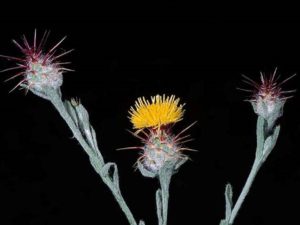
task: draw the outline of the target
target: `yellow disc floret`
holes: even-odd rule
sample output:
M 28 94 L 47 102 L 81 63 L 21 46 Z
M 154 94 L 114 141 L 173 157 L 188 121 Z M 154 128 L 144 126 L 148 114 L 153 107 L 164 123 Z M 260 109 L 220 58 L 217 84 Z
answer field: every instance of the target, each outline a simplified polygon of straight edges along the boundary
M 143 97 L 137 99 L 135 103 L 135 108 L 131 107 L 129 111 L 131 121 L 135 129 L 141 129 L 149 127 L 158 127 L 172 123 L 176 123 L 182 119 L 184 111 L 183 108 L 183 104 L 179 105 L 180 99 L 173 95 L 166 97 L 165 95 L 161 96 L 158 95 L 151 97 L 151 103 Z

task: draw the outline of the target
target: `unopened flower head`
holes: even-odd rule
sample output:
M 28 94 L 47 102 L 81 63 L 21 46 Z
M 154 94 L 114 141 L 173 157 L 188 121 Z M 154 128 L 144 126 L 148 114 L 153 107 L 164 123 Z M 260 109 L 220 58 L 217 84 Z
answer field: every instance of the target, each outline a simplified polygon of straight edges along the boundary
M 280 117 L 282 116 L 283 112 L 283 107 L 287 99 L 293 97 L 288 94 L 295 92 L 295 90 L 283 91 L 281 86 L 286 82 L 295 76 L 295 74 L 287 78 L 282 81 L 279 81 L 279 75 L 278 77 L 276 68 L 275 71 L 267 78 L 262 72 L 260 75 L 260 82 L 256 82 L 250 78 L 244 75 L 244 82 L 252 86 L 253 88 L 252 90 L 244 89 L 240 89 L 252 93 L 250 101 L 252 103 L 255 113 L 267 120 L 273 123 Z
M 135 107 L 131 107 L 129 112 L 130 116 L 130 119 L 136 131 L 131 133 L 140 139 L 143 144 L 141 147 L 136 147 L 122 148 L 125 149 L 142 149 L 141 155 L 137 162 L 142 173 L 146 171 L 156 176 L 163 167 L 167 164 L 174 166 L 187 158 L 182 152 L 188 150 L 193 150 L 182 146 L 182 144 L 191 140 L 192 139 L 187 139 L 189 135 L 182 136 L 183 133 L 191 127 L 194 123 L 183 130 L 178 135 L 173 135 L 171 131 L 171 126 L 182 119 L 184 113 L 183 104 L 179 104 L 180 99 L 175 97 L 174 95 L 166 97 L 164 94 L 163 96 L 158 95 L 151 97 L 151 101 L 139 97 L 135 104 Z
M 32 89 L 36 91 L 40 91 L 46 88 L 50 88 L 57 89 L 62 85 L 63 81 L 63 77 L 62 75 L 64 71 L 70 71 L 72 70 L 63 67 L 64 64 L 68 64 L 70 62 L 60 62 L 59 59 L 63 56 L 71 52 L 72 50 L 67 51 L 57 54 L 58 46 L 64 41 L 66 37 L 62 38 L 60 41 L 47 51 L 44 50 L 44 46 L 49 36 L 50 32 L 45 31 L 41 39 L 41 41 L 37 42 L 37 32 L 35 31 L 32 43 L 30 43 L 24 35 L 22 44 L 13 39 L 13 43 L 20 49 L 23 54 L 23 57 L 16 57 L 1 55 L 0 56 L 10 60 L 16 61 L 16 66 L 0 71 L 3 72 L 7 71 L 20 70 L 17 73 L 5 81 L 7 81 L 18 77 L 22 77 L 21 81 L 10 91 L 12 91 L 21 85 L 28 89 Z

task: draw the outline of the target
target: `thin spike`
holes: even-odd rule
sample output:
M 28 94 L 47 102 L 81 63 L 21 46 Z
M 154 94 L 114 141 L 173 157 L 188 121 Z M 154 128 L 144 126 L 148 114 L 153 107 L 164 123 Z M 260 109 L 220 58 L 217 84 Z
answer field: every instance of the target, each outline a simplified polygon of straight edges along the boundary
M 50 52 L 46 52 L 48 53 L 44 56 L 43 62 L 44 64 L 47 60 L 51 61 L 54 59 L 51 59 L 54 55 L 56 52 L 56 50 L 50 54 Z
M 28 66 L 18 63 L 15 64 L 21 67 L 26 68 Z
M 139 139 L 145 142 L 147 141 L 147 140 L 135 133 L 127 129 L 128 132 Z
M 284 97 L 279 98 L 282 100 L 286 100 L 294 97 L 292 96 L 288 96 Z
M 264 86 L 266 82 L 265 76 L 263 72 L 260 72 L 260 76 L 261 82 Z
M 57 62 L 52 64 L 56 65 L 64 65 L 71 64 L 71 62 Z
M 64 68 L 60 68 L 60 70 L 64 71 L 75 72 L 75 70 L 63 67 Z
M 278 74 L 275 79 L 274 84 L 275 85 L 277 85 L 277 83 L 281 76 L 281 74 Z
M 240 88 L 237 87 L 236 89 L 242 91 L 249 92 L 253 93 L 255 91 L 253 90 Z
M 125 147 L 116 149 L 116 151 L 129 150 L 133 150 L 134 148 L 134 150 L 138 149 L 142 149 L 145 147 L 142 146 L 138 146 L 140 147 Z
M 21 72 L 20 72 L 9 78 L 3 81 L 6 82 L 15 78 L 24 74 L 26 73 L 23 71 Z
M 279 92 L 283 94 L 290 93 L 294 93 L 298 91 L 295 89 L 291 90 L 285 91 L 281 91 Z
M 52 31 L 48 30 L 45 37 L 42 47 L 43 48 L 47 41 L 50 35 L 51 32 Z
M 0 55 L 0 57 L 5 58 L 9 60 L 14 60 L 22 62 L 26 62 L 27 61 L 21 58 L 14 57 L 5 55 Z
M 280 86 L 289 80 L 296 76 L 296 73 L 292 75 L 284 80 L 277 85 Z
M 172 157 L 174 157 L 178 159 L 182 159 L 189 158 L 189 157 L 183 154 L 176 155 L 172 155 L 168 154 Z
M 179 138 L 173 140 L 176 142 L 180 142 L 179 141 L 184 139 L 188 137 L 190 137 L 190 135 L 186 135 L 182 137 L 177 137 Z
M 188 148 L 179 148 L 178 151 L 187 151 L 198 152 L 199 150 Z
M 34 41 L 33 42 L 34 52 L 36 52 L 36 41 L 37 31 L 35 28 L 34 33 Z
M 192 139 L 185 140 L 179 143 L 182 144 L 196 140 L 194 138 L 190 138 Z
M 271 77 L 271 83 L 273 84 L 275 76 L 276 76 L 277 71 L 277 67 L 276 67 Z
M 23 48 L 17 41 L 13 39 L 12 42 L 23 52 L 25 52 L 24 46 Z
M 0 73 L 7 72 L 7 71 L 16 70 L 16 69 L 24 68 L 20 66 L 12 67 L 11 68 L 8 68 L 0 71 Z M 24 67 L 25 67 L 25 66 Z
M 33 84 L 30 84 L 25 87 L 24 88 L 25 90 L 24 95 L 26 96 L 28 93 Z
M 250 85 L 251 86 L 256 87 L 254 88 L 259 89 L 260 88 L 258 84 L 257 83 L 255 84 L 252 83 L 247 80 L 242 80 L 242 82 L 243 82 Z
M 23 40 L 25 45 L 28 50 L 31 50 L 31 48 L 29 44 L 25 35 L 23 35 Z
M 67 36 L 64 37 L 54 46 L 49 50 L 49 54 L 50 53 L 54 50 L 65 40 Z
M 242 77 L 250 82 L 254 85 L 257 85 L 257 82 L 256 82 L 247 76 L 243 74 L 242 73 Z
M 39 53 L 41 49 L 43 44 L 48 32 L 46 29 L 39 44 L 37 48 L 37 50 Z
M 198 122 L 196 121 L 194 122 L 190 125 L 177 134 L 174 139 L 176 139 L 183 133 L 189 129 Z
M 25 79 L 24 79 L 20 81 L 14 88 L 9 91 L 10 94 L 12 91 L 13 91 L 24 82 L 27 80 Z
M 72 49 L 70 50 L 65 52 L 57 56 L 56 56 L 50 60 L 55 60 L 61 57 L 74 51 L 74 49 Z

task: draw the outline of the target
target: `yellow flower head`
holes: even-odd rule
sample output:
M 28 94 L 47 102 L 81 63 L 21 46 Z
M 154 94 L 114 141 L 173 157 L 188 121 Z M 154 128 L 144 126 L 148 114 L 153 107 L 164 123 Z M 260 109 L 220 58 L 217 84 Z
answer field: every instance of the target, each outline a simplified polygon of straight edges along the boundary
M 137 99 L 135 103 L 135 108 L 131 107 L 129 111 L 131 121 L 135 129 L 141 129 L 149 127 L 158 127 L 172 123 L 175 123 L 181 120 L 184 112 L 183 108 L 184 104 L 178 105 L 180 100 L 173 95 L 166 97 L 165 95 L 161 96 L 157 95 L 152 97 L 151 98 L 151 103 L 143 97 Z

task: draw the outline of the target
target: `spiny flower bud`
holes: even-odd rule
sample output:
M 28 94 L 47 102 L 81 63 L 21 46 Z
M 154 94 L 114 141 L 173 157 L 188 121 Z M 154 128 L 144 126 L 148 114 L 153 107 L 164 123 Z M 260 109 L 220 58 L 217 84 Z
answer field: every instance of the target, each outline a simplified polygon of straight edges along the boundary
M 143 149 L 142 158 L 140 159 L 145 168 L 153 173 L 157 173 L 164 165 L 168 161 L 175 161 L 180 160 L 184 157 L 181 152 L 181 149 L 178 144 L 174 136 L 170 135 L 167 130 L 161 129 L 155 130 L 150 130 L 150 134 L 149 134 Z
M 295 76 L 295 74 L 291 76 L 280 82 L 278 82 L 279 75 L 276 78 L 276 69 L 268 78 L 262 72 L 260 75 L 260 83 L 254 81 L 248 77 L 244 75 L 242 76 L 245 78 L 244 82 L 250 85 L 255 88 L 253 90 L 239 89 L 252 93 L 250 101 L 256 114 L 262 117 L 269 122 L 267 127 L 272 128 L 277 119 L 282 116 L 283 112 L 283 108 L 285 103 L 287 99 L 293 97 L 284 95 L 287 94 L 295 92 L 295 90 L 286 91 L 282 91 L 281 85 L 283 84 Z
M 135 108 L 132 106 L 129 112 L 131 121 L 134 128 L 138 130 L 132 134 L 142 140 L 144 146 L 123 148 L 121 149 L 142 149 L 141 155 L 137 162 L 137 166 L 143 175 L 149 177 L 154 177 L 158 175 L 162 169 L 168 168 L 173 174 L 188 158 L 181 152 L 188 150 L 194 151 L 193 150 L 182 146 L 183 143 L 190 141 L 185 139 L 190 135 L 180 136 L 194 124 L 194 123 L 182 131 L 176 136 L 171 133 L 171 125 L 181 120 L 184 112 L 183 105 L 178 105 L 180 98 L 176 99 L 174 95 L 168 97 L 157 95 L 152 97 L 150 102 L 144 98 L 140 98 L 136 101 Z
M 46 53 L 43 48 L 49 36 L 50 32 L 45 31 L 43 36 L 39 44 L 37 42 L 37 34 L 35 30 L 32 46 L 31 46 L 24 35 L 23 38 L 23 44 L 18 43 L 17 41 L 13 40 L 13 43 L 20 49 L 24 56 L 19 58 L 10 56 L 0 55 L 0 56 L 5 58 L 9 60 L 13 60 L 17 62 L 17 66 L 3 70 L 0 72 L 15 70 L 22 70 L 16 74 L 5 81 L 13 79 L 17 77 L 24 77 L 11 91 L 12 91 L 21 85 L 21 86 L 26 88 L 27 90 L 31 90 L 35 92 L 39 92 L 44 90 L 48 88 L 57 89 L 62 85 L 63 81 L 63 77 L 62 75 L 64 71 L 72 71 L 61 66 L 65 64 L 69 64 L 69 62 L 59 62 L 58 59 L 65 55 L 69 53 L 74 50 L 66 51 L 60 54 L 56 54 L 58 46 L 64 41 L 66 37 L 63 38 L 49 50 Z

